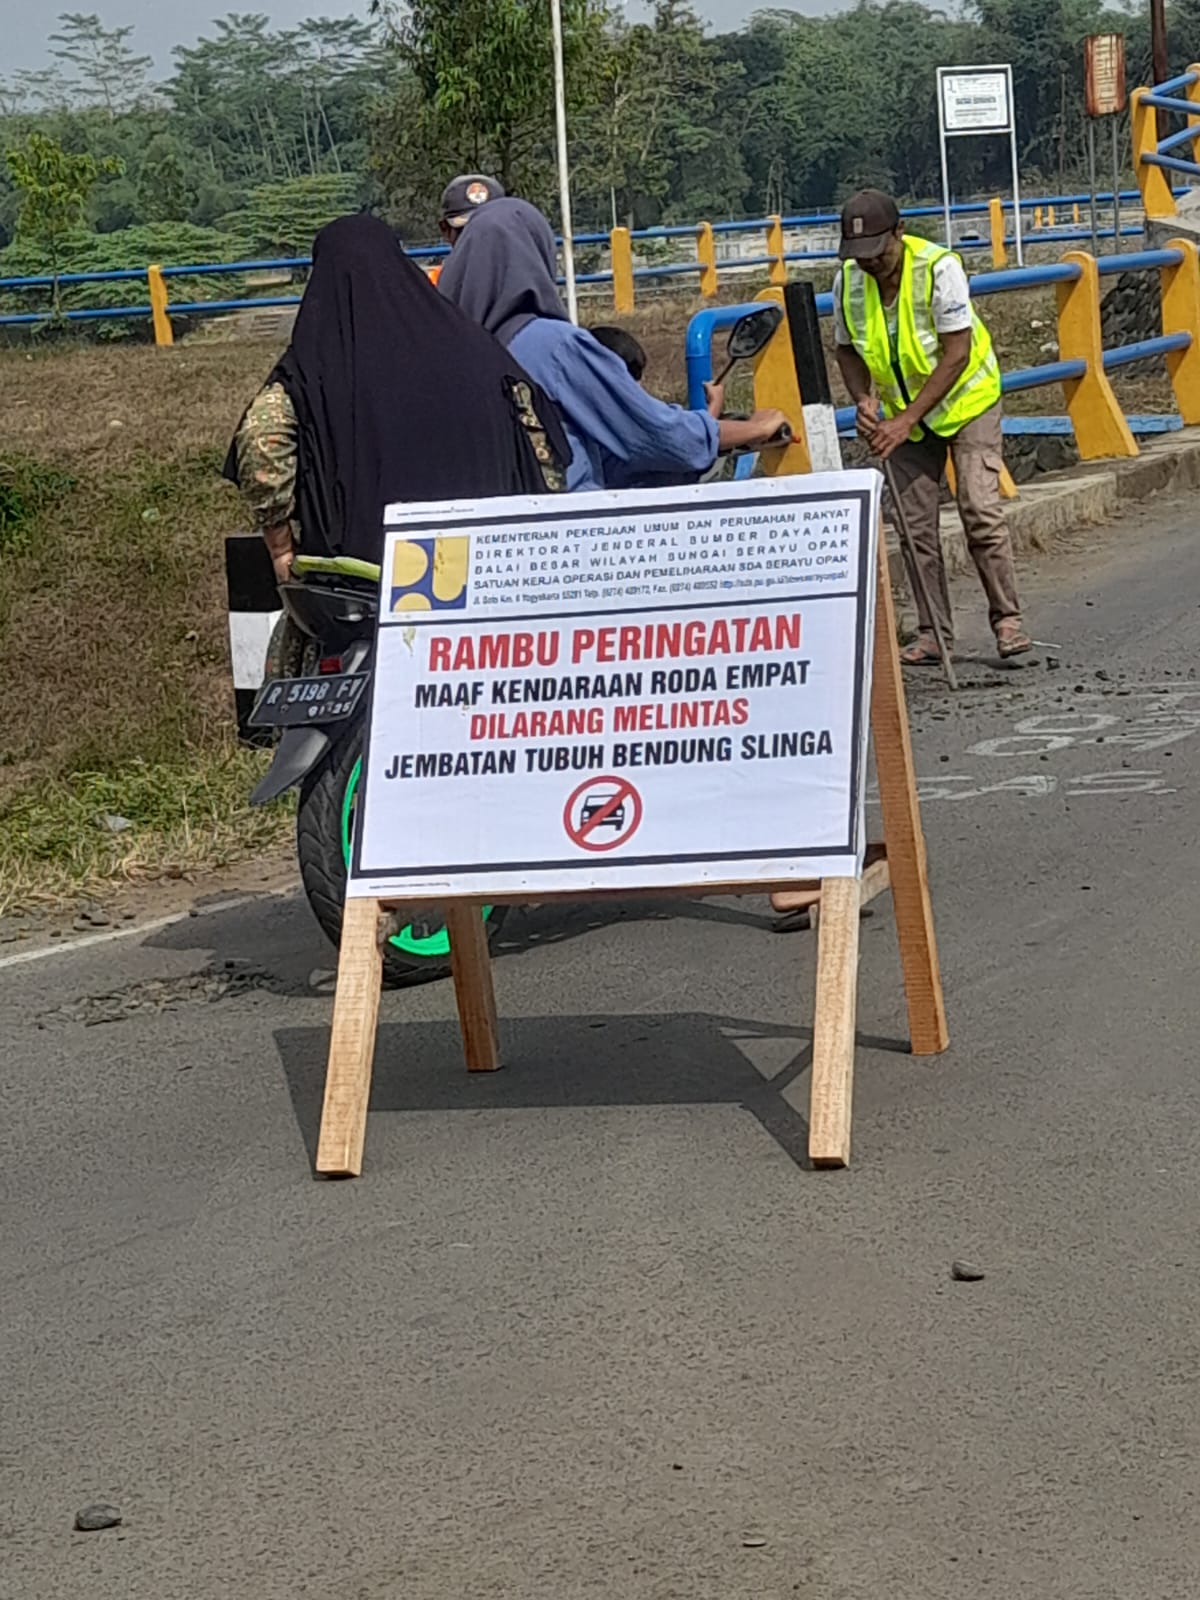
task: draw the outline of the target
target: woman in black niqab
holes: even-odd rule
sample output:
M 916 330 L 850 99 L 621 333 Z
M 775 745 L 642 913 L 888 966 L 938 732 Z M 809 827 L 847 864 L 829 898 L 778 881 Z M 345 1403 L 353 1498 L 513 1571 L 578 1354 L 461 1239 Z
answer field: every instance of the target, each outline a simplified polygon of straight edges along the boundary
M 364 214 L 341 219 L 324 228 L 315 241 L 311 275 L 298 312 L 291 343 L 267 382 L 282 387 L 295 418 L 295 489 L 292 521 L 299 524 L 300 550 L 305 554 L 346 556 L 376 562 L 381 558 L 383 509 L 389 503 L 547 492 L 547 477 L 537 452 L 564 464 L 570 455 L 556 410 L 500 343 L 436 292 L 383 222 Z M 226 464 L 226 475 L 239 481 L 237 440 Z

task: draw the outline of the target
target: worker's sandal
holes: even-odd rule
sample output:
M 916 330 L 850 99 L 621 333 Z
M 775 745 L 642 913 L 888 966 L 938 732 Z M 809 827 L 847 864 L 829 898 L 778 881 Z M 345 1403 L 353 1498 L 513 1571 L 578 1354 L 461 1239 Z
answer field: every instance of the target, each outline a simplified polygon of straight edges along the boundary
M 935 635 L 931 632 L 922 631 L 900 652 L 900 659 L 902 664 L 911 666 L 936 665 L 940 663 L 942 658 L 937 643 Z
M 1019 619 L 1007 619 L 995 625 L 995 634 L 999 656 L 1004 659 L 1029 652 L 1033 647 L 1033 642 L 1025 631 Z

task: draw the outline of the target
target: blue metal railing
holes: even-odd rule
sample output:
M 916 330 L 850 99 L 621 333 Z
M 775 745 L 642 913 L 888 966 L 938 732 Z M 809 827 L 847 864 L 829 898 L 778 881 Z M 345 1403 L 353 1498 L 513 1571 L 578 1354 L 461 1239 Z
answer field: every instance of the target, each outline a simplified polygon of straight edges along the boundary
M 685 340 L 688 406 L 695 410 L 705 407 L 704 385 L 712 378 L 712 344 L 715 334 L 736 324 L 743 316 L 761 309 L 762 301 L 704 309 L 691 318 Z M 1078 281 L 1083 271 L 1079 263 L 1061 262 L 1044 265 L 975 274 L 970 280 L 972 297 Z M 1088 363 L 1082 359 L 1056 360 L 1002 374 L 1000 387 L 1005 394 L 1082 380 L 1088 372 Z M 1102 353 L 1105 372 L 1190 348 L 1193 335 L 1188 332 L 1176 332 L 1127 344 Z M 1179 249 L 1169 248 L 1096 258 L 1100 275 L 1132 270 L 1159 270 L 1180 264 L 1184 255 Z M 1004 418 L 1005 431 L 1028 432 L 1031 420 L 1043 425 L 1036 431 L 1070 431 L 1067 418 Z M 1180 425 L 1178 416 L 1140 416 L 1128 419 L 1144 434 L 1165 431 Z M 854 437 L 856 425 L 855 408 L 850 406 L 835 409 L 837 429 L 841 437 Z M 833 293 L 815 295 L 817 314 L 822 317 L 833 314 Z M 739 461 L 739 476 L 749 475 L 754 462 Z
M 1200 175 L 1200 164 L 1170 156 L 1146 154 L 1143 159 L 1146 163 L 1167 170 L 1195 177 Z
M 1200 137 L 1200 125 L 1190 126 L 1157 141 L 1156 152 L 1142 154 L 1141 159 L 1144 164 L 1193 178 L 1200 177 L 1200 164 L 1194 158 L 1194 141 Z M 1181 113 L 1191 118 L 1200 115 L 1200 104 L 1189 99 L 1178 98 L 1177 91 L 1192 88 L 1200 79 L 1200 73 L 1188 71 L 1141 94 L 1140 102 L 1142 106 L 1164 111 Z M 1193 146 L 1193 158 L 1184 158 L 1167 153 L 1186 145 Z
M 1105 371 L 1114 370 L 1144 359 L 1190 348 L 1192 340 L 1191 333 L 1177 332 L 1127 344 L 1103 353 L 1103 364 Z
M 217 275 L 224 272 L 239 273 L 286 270 L 305 270 L 311 267 L 311 256 L 302 257 L 259 259 L 228 264 L 212 263 L 188 266 L 163 266 L 161 270 L 164 278 L 187 276 Z M 0 288 L 5 285 L 0 281 Z
M 149 318 L 153 312 L 150 304 L 138 306 L 113 308 L 86 308 L 74 310 L 63 314 L 72 320 L 85 321 L 96 321 L 117 318 Z M 44 325 L 49 320 L 46 312 L 10 314 L 0 318 L 0 324 L 12 326 L 25 326 Z
M 163 279 L 192 278 L 271 272 L 304 273 L 311 265 L 311 256 L 257 258 L 243 261 L 162 266 Z M 169 315 L 200 316 L 252 309 L 284 307 L 299 304 L 299 294 L 283 296 L 244 296 L 170 304 Z M 64 289 L 82 284 L 145 280 L 145 268 L 127 268 L 59 275 L 57 282 Z M 66 321 L 90 321 L 151 316 L 149 304 L 133 306 L 67 309 L 63 314 Z M 700 270 L 698 261 L 635 267 L 634 278 L 647 281 L 693 276 Z M 839 224 L 840 212 L 819 211 L 782 217 L 782 227 L 788 231 Z M 696 237 L 697 224 L 663 226 L 633 231 L 632 239 L 647 242 Z M 1021 199 L 1022 214 L 1042 208 L 1088 205 L 1090 197 L 1084 193 Z M 53 275 L 40 274 L 0 279 L 0 292 L 52 288 L 55 282 Z M 1031 242 L 1054 243 L 1077 242 L 1091 237 L 1090 228 L 1038 230 Z M 769 224 L 766 218 L 712 224 L 714 235 L 763 233 Z M 718 270 L 766 268 L 776 264 L 778 256 L 759 254 L 718 262 Z M 836 260 L 835 249 L 785 251 L 782 260 L 792 265 Z M 31 326 L 49 320 L 50 313 L 0 313 L 0 326 Z M 949 208 L 953 217 L 987 216 L 990 201 L 963 201 Z M 417 261 L 435 261 L 449 254 L 446 244 L 411 247 L 407 253 Z M 942 207 L 931 205 L 902 208 L 902 215 L 909 220 L 941 218 Z M 575 237 L 576 246 L 607 246 L 611 241 L 608 233 L 586 233 Z M 1099 194 L 1100 205 L 1138 200 L 1138 190 Z M 611 269 L 579 274 L 581 284 L 612 283 Z M 990 248 L 990 238 L 959 238 L 957 248 L 966 251 Z M 1142 230 L 1135 225 L 1121 229 L 1122 237 L 1140 236 Z M 1114 238 L 1113 228 L 1100 229 L 1100 238 Z M 1015 207 L 1012 199 L 1001 203 L 1010 215 Z
M 1197 74 L 1191 71 L 1185 71 L 1184 73 L 1163 82 L 1155 86 L 1154 93 L 1160 95 L 1174 95 L 1178 90 L 1190 87 L 1197 81 Z
M 300 303 L 300 296 L 265 296 L 261 297 L 171 304 L 170 310 L 171 316 L 207 315 L 245 310 L 269 309 L 296 306 Z
M 146 280 L 145 268 L 127 268 L 99 272 L 67 273 L 58 276 L 57 283 L 62 286 L 84 283 L 118 281 Z M 56 280 L 53 274 L 0 279 L 0 289 L 20 289 L 36 287 L 52 287 Z M 177 269 L 191 271 L 233 271 L 232 267 L 216 266 L 211 268 Z
M 706 308 L 691 318 L 685 340 L 685 359 L 689 407 L 700 409 L 704 404 L 704 385 L 712 376 L 711 345 L 714 334 L 734 324 L 751 310 L 759 309 L 761 303 Z M 1053 263 L 1044 265 L 975 274 L 970 280 L 973 297 L 1076 281 L 1083 271 L 1076 263 Z M 1001 383 L 1007 392 L 1082 377 L 1086 369 L 1083 362 L 1058 362 L 1006 374 Z M 820 317 L 832 316 L 834 295 L 827 293 L 815 295 L 816 310 Z M 1178 252 L 1147 252 L 1154 257 L 1178 258 Z M 1103 257 L 1107 261 L 1133 262 L 1137 257 Z M 1155 260 L 1156 265 L 1171 264 Z M 853 411 L 851 407 L 848 413 L 852 421 Z

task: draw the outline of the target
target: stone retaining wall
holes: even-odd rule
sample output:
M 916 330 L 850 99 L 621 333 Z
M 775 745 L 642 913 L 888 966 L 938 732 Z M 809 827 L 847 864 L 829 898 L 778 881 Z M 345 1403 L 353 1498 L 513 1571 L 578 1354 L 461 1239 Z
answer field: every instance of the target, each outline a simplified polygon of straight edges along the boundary
M 1155 271 L 1132 271 L 1119 274 L 1101 301 L 1101 328 L 1104 347 L 1108 349 L 1158 336 L 1161 332 L 1161 295 L 1159 274 Z M 1144 362 L 1137 362 L 1125 370 L 1130 372 L 1158 370 L 1158 358 L 1151 358 Z

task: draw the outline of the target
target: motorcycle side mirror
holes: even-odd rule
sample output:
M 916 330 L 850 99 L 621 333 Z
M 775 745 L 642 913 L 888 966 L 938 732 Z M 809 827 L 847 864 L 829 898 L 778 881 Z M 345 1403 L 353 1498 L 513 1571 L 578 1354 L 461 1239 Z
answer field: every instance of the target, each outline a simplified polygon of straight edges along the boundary
M 766 346 L 783 320 L 783 311 L 778 305 L 767 303 L 760 308 L 743 316 L 731 328 L 726 347 L 727 358 L 731 363 L 753 358 Z

